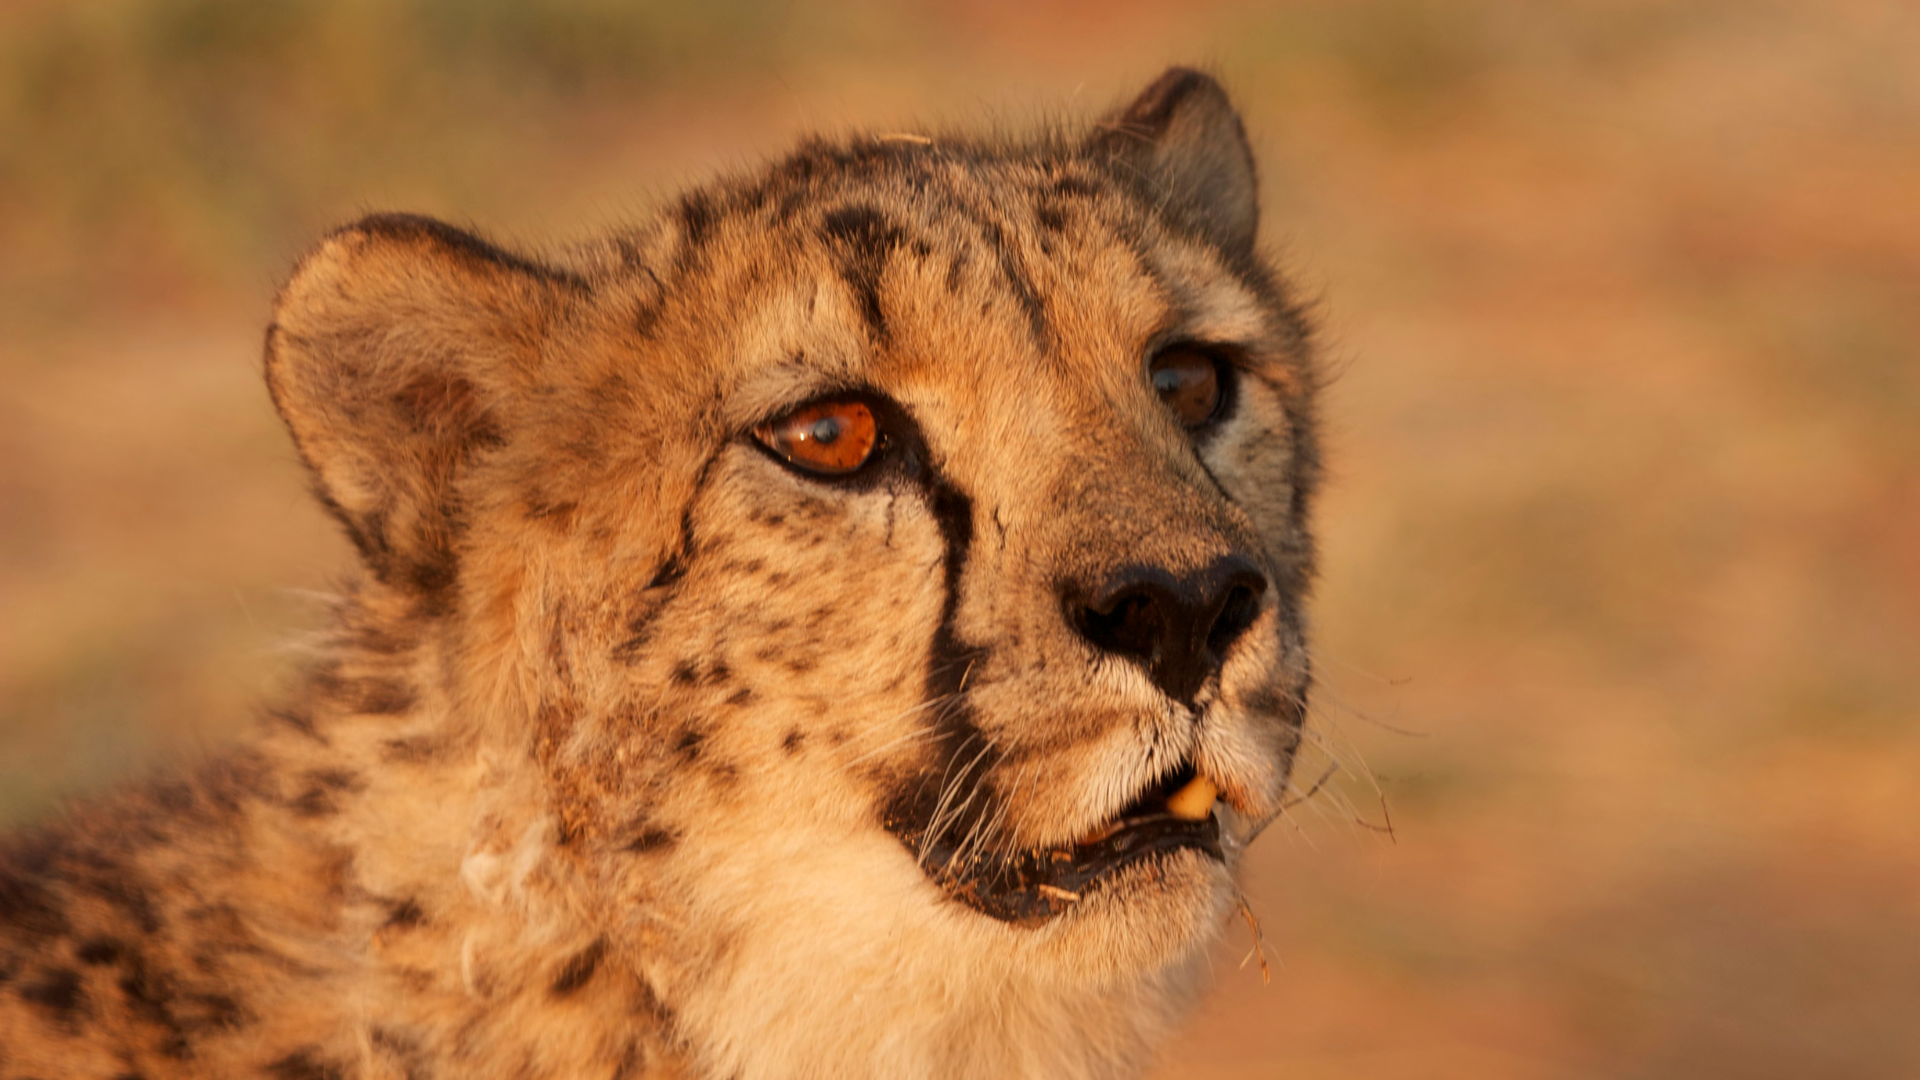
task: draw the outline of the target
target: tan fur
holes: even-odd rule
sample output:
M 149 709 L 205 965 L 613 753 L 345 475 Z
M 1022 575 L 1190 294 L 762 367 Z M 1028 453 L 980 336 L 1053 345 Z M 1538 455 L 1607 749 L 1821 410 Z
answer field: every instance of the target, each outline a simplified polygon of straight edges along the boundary
M 1253 167 L 1236 117 L 1211 79 L 1175 69 L 1119 113 L 1085 131 L 1002 145 L 947 138 L 814 144 L 762 173 L 694 192 L 650 225 L 536 262 L 419 218 L 376 217 L 335 233 L 301 263 L 279 298 L 267 344 L 267 383 L 323 498 L 361 550 L 367 574 L 340 604 L 334 648 L 255 741 L 198 777 L 115 797 L 17 841 L 0 860 L 0 1077 L 1103 1077 L 1136 1075 L 1191 1002 L 1232 897 L 1236 841 L 1279 811 L 1308 687 L 1302 608 L 1312 568 L 1306 513 L 1316 474 L 1306 332 L 1256 252 Z M 1219 784 L 1228 805 L 1224 863 L 1189 849 L 1117 870 L 1050 918 L 1005 922 L 951 896 L 903 814 L 972 815 L 963 842 L 993 858 L 1064 844 L 1105 820 L 1183 760 Z M 1232 555 L 1265 579 L 1257 616 L 1189 703 L 1162 692 L 1142 664 L 1088 644 L 1061 598 L 1134 565 L 1188 574 Z M 855 388 L 896 403 L 921 441 L 856 483 L 798 475 L 752 443 L 754 425 L 821 394 Z M 1221 347 L 1239 374 L 1234 412 L 1200 442 L 1157 399 L 1144 367 L 1158 344 L 1177 338 Z

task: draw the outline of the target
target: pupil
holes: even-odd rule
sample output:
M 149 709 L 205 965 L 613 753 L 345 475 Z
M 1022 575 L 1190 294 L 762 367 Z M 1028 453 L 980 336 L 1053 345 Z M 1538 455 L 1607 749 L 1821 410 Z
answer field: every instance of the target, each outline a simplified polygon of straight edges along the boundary
M 1178 392 L 1186 381 L 1186 373 L 1178 369 L 1169 367 L 1161 369 L 1153 373 L 1153 381 L 1156 391 L 1164 397 Z
M 810 432 L 810 436 L 813 440 L 822 444 L 831 444 L 836 441 L 842 433 L 842 426 L 838 418 L 828 417 L 816 421 Z

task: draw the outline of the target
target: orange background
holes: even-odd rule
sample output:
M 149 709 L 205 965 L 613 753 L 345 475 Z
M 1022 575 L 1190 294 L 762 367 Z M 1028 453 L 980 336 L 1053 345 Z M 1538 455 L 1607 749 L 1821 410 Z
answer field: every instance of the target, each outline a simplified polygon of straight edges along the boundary
M 923 119 L 1018 126 L 1060 108 L 1096 112 L 1176 60 L 1209 64 L 1235 91 L 1264 166 L 1267 242 L 1316 306 L 1335 380 L 1326 404 L 1331 482 L 1321 512 L 1326 570 L 1315 607 L 1321 687 L 1302 781 L 1335 774 L 1256 847 L 1249 885 L 1275 978 L 1262 984 L 1239 923 L 1218 952 L 1219 988 L 1160 1072 L 1170 1077 L 1856 1078 L 1920 1076 L 1920 137 L 1920 8 L 1890 0 L 1452 0 L 1202 4 L 982 2 L 801 8 L 771 0 L 507 2 L 503 0 L 107 0 L 68 4 L 0 0 L 0 821 L 26 821 L 69 794 L 220 747 L 272 687 L 349 554 L 312 503 L 257 378 L 258 343 L 275 280 L 320 230 L 369 209 L 414 209 L 481 226 L 503 242 L 568 237 L 641 214 L 685 182 L 777 152 L 805 130 L 914 129 Z

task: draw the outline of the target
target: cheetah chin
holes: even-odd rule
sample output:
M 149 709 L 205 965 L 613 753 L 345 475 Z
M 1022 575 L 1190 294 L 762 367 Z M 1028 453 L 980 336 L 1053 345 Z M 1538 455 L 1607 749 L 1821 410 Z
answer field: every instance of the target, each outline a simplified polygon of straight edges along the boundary
M 1306 320 L 1259 250 L 1255 164 L 1240 119 L 1213 78 L 1176 67 L 1108 116 L 1016 138 L 937 133 L 811 141 L 766 167 L 694 188 L 647 221 L 571 247 L 520 253 L 422 216 L 375 214 L 324 237 L 280 290 L 265 344 L 266 383 L 318 496 L 359 553 L 324 648 L 252 737 L 198 771 L 105 795 L 0 847 L 0 1077 L 623 1079 L 1136 1077 L 1200 996 L 1210 944 L 1233 914 L 1244 847 L 1281 810 L 1306 713 L 1317 377 Z

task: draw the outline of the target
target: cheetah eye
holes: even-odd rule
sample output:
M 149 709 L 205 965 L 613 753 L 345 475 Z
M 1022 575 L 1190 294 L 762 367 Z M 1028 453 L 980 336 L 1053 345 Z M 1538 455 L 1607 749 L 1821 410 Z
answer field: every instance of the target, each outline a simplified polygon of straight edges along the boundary
M 1183 425 L 1190 429 L 1199 428 L 1218 418 L 1223 397 L 1221 361 L 1209 352 L 1190 345 L 1174 345 L 1155 356 L 1149 366 L 1149 374 L 1155 390 Z
M 847 475 L 861 468 L 872 456 L 880 439 L 874 414 L 866 403 L 852 398 L 831 398 L 808 403 L 755 427 L 754 435 L 762 445 L 793 467 L 811 473 L 828 476 Z

